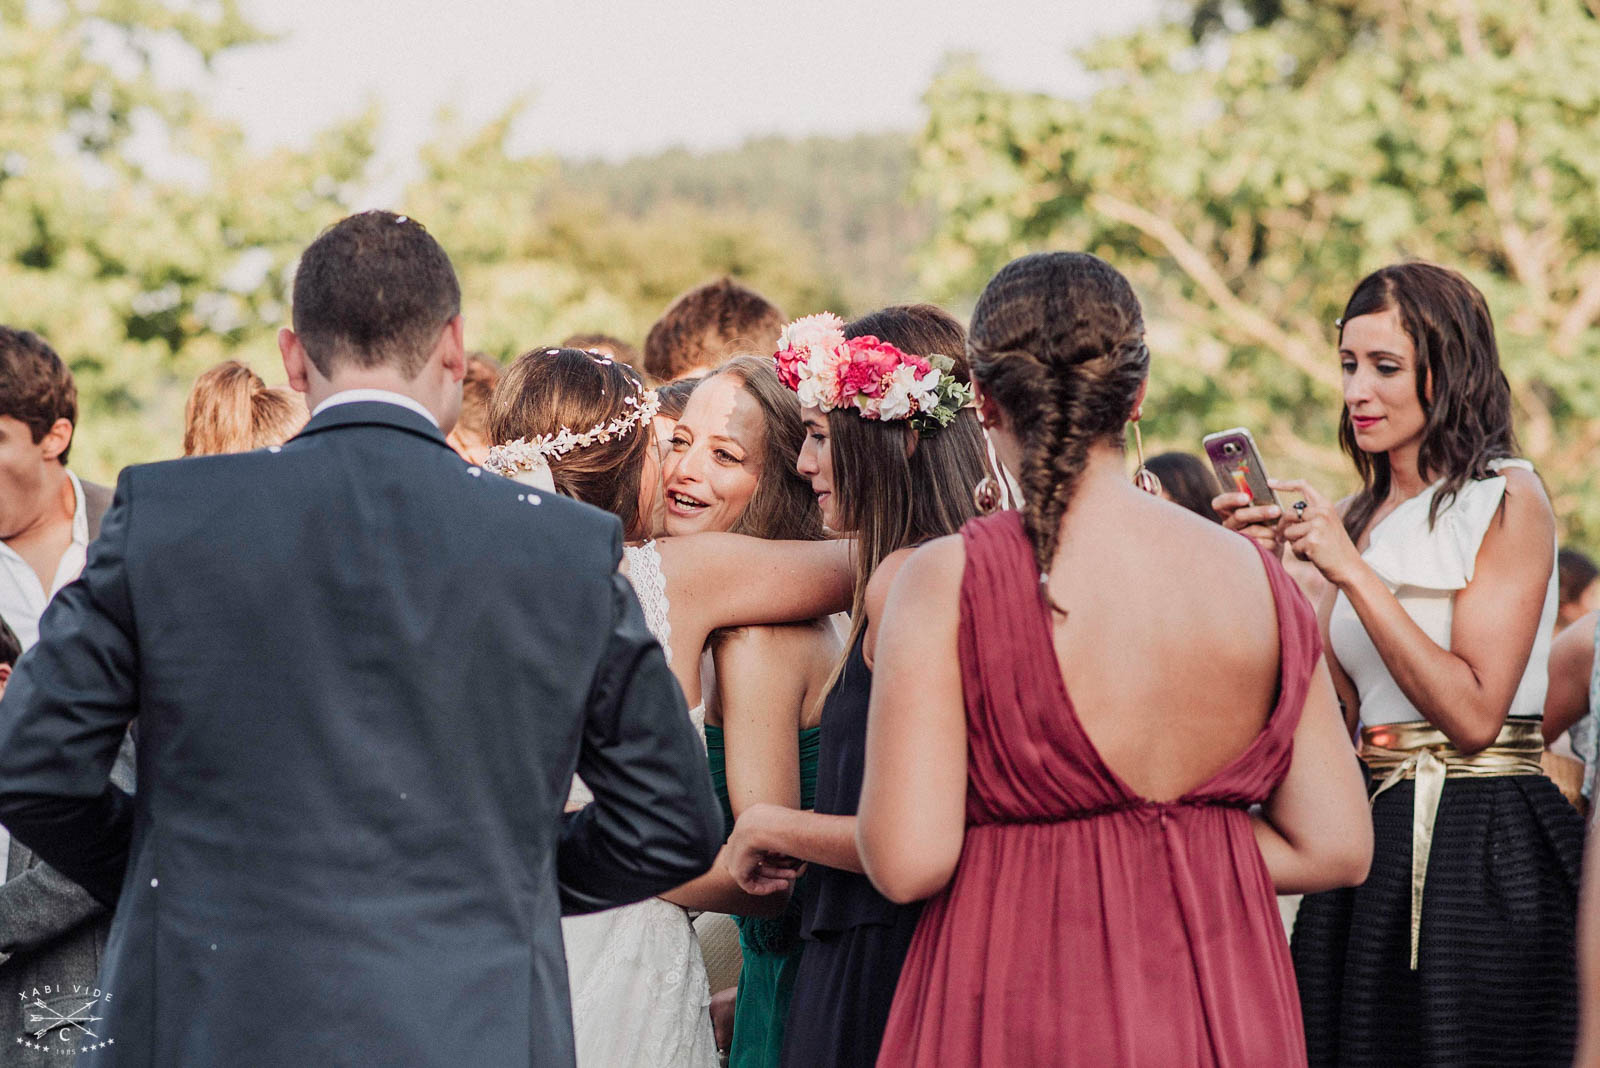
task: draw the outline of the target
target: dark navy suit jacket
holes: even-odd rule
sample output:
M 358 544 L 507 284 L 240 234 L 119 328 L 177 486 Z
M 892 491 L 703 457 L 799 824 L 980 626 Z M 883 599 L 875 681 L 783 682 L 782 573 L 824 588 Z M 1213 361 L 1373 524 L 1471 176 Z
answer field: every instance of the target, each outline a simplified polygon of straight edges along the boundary
M 128 468 L 81 578 L 55 597 L 0 706 L 0 816 L 17 838 L 116 911 L 102 977 L 105 1046 L 79 1063 L 158 1065 L 570 1065 L 574 1057 L 559 916 L 639 901 L 702 873 L 714 859 L 722 829 L 700 742 L 629 584 L 617 574 L 622 534 L 614 516 L 468 467 L 427 420 L 397 405 L 366 402 L 329 407 L 284 448 Z M 133 798 L 106 780 L 125 728 L 138 716 L 138 792 Z M 562 809 L 576 769 L 598 800 L 565 818 Z

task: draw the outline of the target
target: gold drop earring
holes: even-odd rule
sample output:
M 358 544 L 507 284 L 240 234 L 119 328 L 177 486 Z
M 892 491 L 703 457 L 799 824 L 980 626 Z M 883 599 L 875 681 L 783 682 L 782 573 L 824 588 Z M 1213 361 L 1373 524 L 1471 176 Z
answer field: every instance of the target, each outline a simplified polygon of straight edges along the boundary
M 1135 442 L 1138 465 L 1132 481 L 1137 487 L 1153 496 L 1159 496 L 1162 488 L 1159 477 L 1146 466 L 1142 445 L 1142 436 L 1139 424 L 1139 417 L 1137 414 L 1131 421 Z

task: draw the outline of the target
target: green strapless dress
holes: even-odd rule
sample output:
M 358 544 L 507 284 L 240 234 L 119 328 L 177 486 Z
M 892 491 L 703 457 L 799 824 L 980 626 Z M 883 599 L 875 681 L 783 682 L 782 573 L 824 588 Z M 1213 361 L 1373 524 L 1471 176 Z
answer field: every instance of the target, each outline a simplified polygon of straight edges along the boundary
M 734 917 L 739 928 L 742 962 L 735 1012 L 735 1023 L 729 1058 L 730 1068 L 778 1068 L 783 1045 L 785 1022 L 803 943 L 799 937 L 800 917 L 798 894 L 781 917 Z M 814 804 L 820 734 L 820 726 L 798 732 L 801 808 L 811 810 Z M 727 832 L 732 830 L 733 817 L 728 799 L 723 731 L 720 727 L 708 724 L 704 727 L 710 771 L 715 789 L 723 809 Z

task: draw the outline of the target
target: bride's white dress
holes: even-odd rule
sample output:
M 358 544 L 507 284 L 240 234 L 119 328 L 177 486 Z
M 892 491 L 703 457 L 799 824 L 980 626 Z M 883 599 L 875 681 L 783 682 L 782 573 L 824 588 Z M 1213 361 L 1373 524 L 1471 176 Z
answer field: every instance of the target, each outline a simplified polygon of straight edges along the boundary
M 718 1060 L 708 1009 L 711 994 L 698 940 L 686 910 L 657 897 L 628 906 L 562 920 L 579 1068 L 715 1068 Z M 653 542 L 624 548 L 630 578 L 641 603 L 648 626 L 670 658 L 668 604 L 659 554 Z M 570 799 L 581 804 L 593 800 L 586 788 L 575 779 Z M 704 703 L 689 711 L 696 729 L 703 733 Z

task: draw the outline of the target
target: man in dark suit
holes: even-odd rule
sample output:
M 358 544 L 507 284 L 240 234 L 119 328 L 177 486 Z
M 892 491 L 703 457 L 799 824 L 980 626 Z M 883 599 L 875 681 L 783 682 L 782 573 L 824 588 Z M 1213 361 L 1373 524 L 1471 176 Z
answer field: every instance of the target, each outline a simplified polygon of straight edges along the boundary
M 558 916 L 635 902 L 699 875 L 713 862 L 722 830 L 700 743 L 619 562 L 621 532 L 615 518 L 557 495 L 537 494 L 464 463 L 444 442 L 459 405 L 464 360 L 457 280 L 443 251 L 414 220 L 375 211 L 341 221 L 305 251 L 294 282 L 294 328 L 279 335 L 290 383 L 307 393 L 314 415 L 302 434 L 282 448 L 128 468 L 81 579 L 59 593 L 0 705 L 0 820 L 48 861 L 116 909 L 88 1064 L 570 1065 L 573 1046 Z M 105 780 L 124 728 L 138 716 L 138 796 L 131 798 Z M 579 813 L 561 815 L 574 769 L 597 797 Z

